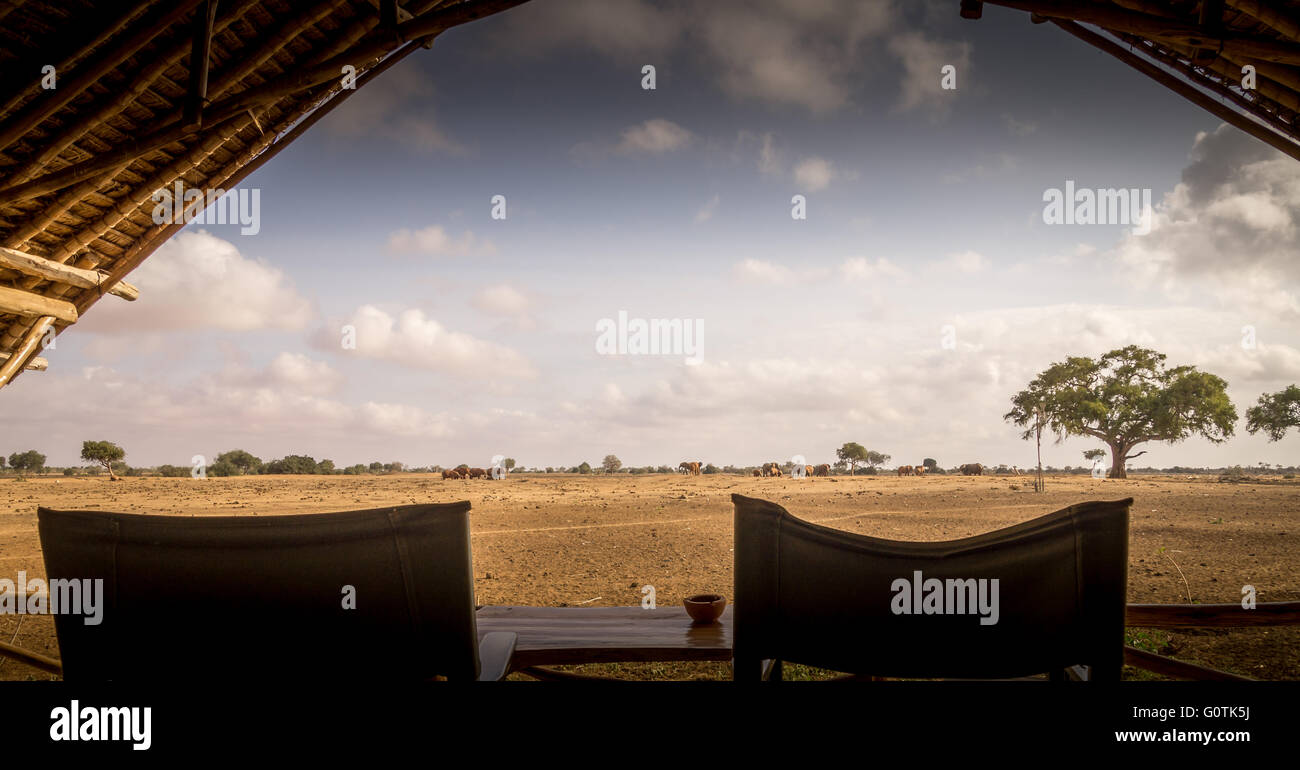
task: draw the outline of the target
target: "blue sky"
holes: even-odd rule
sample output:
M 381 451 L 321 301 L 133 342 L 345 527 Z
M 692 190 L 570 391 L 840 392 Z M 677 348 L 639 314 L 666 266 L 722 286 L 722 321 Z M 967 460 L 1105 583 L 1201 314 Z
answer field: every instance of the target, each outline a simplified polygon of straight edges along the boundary
M 74 463 L 82 439 L 118 440 L 133 464 L 179 463 L 239 446 L 266 458 L 299 452 L 345 464 L 374 460 L 482 465 L 502 453 L 528 466 L 569 465 L 615 453 L 627 464 L 750 463 L 801 455 L 820 463 L 848 440 L 891 454 L 898 463 L 1033 463 L 1033 447 L 1001 420 L 1011 396 L 1051 362 L 1138 342 L 1225 377 L 1240 413 L 1261 394 L 1300 380 L 1296 299 L 1300 166 L 1057 29 L 990 5 L 978 23 L 959 19 L 953 3 L 540 1 L 449 32 L 365 88 L 240 186 L 261 191 L 260 232 L 242 236 L 237 226 L 191 224 L 130 277 L 144 292 L 136 304 L 103 301 L 50 351 L 51 371 L 21 377 L 0 400 L 11 430 L 0 450 L 40 448 L 54 464 Z M 1044 225 L 1043 194 L 1071 179 L 1081 188 L 1150 188 L 1156 208 L 1152 233 L 1138 236 L 1122 225 Z M 635 317 L 703 321 L 703 363 L 688 367 L 679 356 L 598 356 L 595 325 L 623 310 Z M 1296 437 L 1272 444 L 1243 433 L 1219 447 L 1200 440 L 1145 447 L 1153 465 L 1295 463 Z M 1048 463 L 1079 465 L 1092 443 L 1074 439 L 1044 450 Z M 39 406 L 54 395 L 84 411 L 50 417 Z M 806 196 L 807 220 L 791 219 L 791 196 Z M 940 89 L 941 66 L 956 67 L 957 89 Z M 360 330 L 355 351 L 340 346 L 343 325 Z M 643 65 L 656 66 L 656 90 L 641 89 Z M 507 219 L 492 219 L 492 196 L 506 196 Z M 1254 349 L 1240 345 L 1245 325 L 1257 330 Z M 956 345 L 942 346 L 943 327 L 951 325 Z

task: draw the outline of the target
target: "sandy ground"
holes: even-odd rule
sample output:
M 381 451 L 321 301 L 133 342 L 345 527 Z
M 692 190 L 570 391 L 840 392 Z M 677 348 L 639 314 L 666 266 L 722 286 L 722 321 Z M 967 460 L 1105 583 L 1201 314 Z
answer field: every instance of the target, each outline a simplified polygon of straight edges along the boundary
M 1243 584 L 1256 586 L 1259 601 L 1300 600 L 1300 485 L 1293 480 L 1236 484 L 1219 483 L 1211 477 L 1140 477 L 1123 481 L 1074 476 L 1048 479 L 1046 493 L 1034 493 L 1028 477 L 838 477 L 797 480 L 725 476 L 596 476 L 515 474 L 503 481 L 448 481 L 429 475 L 376 476 L 301 476 L 188 479 L 132 478 L 113 483 L 103 478 L 0 479 L 0 577 L 45 576 L 36 527 L 36 506 L 182 515 L 267 515 L 357 509 L 392 504 L 470 500 L 477 597 L 481 604 L 618 606 L 640 604 L 642 585 L 654 585 L 659 605 L 680 603 L 683 596 L 703 592 L 732 593 L 732 492 L 774 500 L 801 518 L 858 533 L 893 539 L 940 540 L 969 536 L 1023 521 L 1083 500 L 1134 497 L 1129 570 L 1130 602 L 1206 602 L 1240 602 Z M 1300 680 L 1300 627 L 1154 634 L 1153 646 L 1166 654 L 1259 678 Z M 0 616 L 0 639 L 55 657 L 59 656 L 51 618 Z M 619 667 L 619 676 L 725 677 L 725 666 Z M 50 677 L 12 661 L 2 661 L 0 680 Z

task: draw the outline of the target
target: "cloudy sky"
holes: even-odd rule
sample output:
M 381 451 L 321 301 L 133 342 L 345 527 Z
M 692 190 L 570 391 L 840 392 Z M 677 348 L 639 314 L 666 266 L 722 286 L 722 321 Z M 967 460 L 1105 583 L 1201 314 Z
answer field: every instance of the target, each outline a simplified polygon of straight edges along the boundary
M 414 465 L 486 464 L 499 453 L 532 467 L 597 462 L 608 452 L 635 466 L 692 459 L 741 465 L 799 455 L 821 463 L 847 440 L 893 455 L 897 463 L 1034 463 L 1034 447 L 1002 420 L 1013 394 L 1051 362 L 1137 343 L 1225 377 L 1240 414 L 1261 395 L 1300 381 L 1300 235 L 1300 166 L 1050 25 L 1032 26 L 1024 14 L 987 6 L 981 22 L 960 20 L 955 2 L 543 0 L 449 32 L 365 88 L 240 186 L 260 191 L 260 230 L 192 223 L 129 278 L 143 290 L 136 304 L 104 300 L 48 352 L 50 371 L 26 374 L 0 396 L 3 453 L 36 447 L 55 465 L 76 464 L 81 440 L 105 438 L 125 446 L 132 465 L 177 464 L 239 446 L 267 459 L 297 452 L 344 463 L 397 460 Z M 1149 188 L 1155 210 L 1146 235 L 1122 224 L 1044 224 L 1044 193 L 1070 180 L 1080 189 Z M 680 320 L 702 331 L 698 365 L 679 355 L 601 355 L 596 328 L 623 311 L 631 318 Z M 1300 437 L 1272 444 L 1240 431 L 1227 443 L 1155 444 L 1138 465 L 1295 464 Z M 1076 439 L 1044 448 L 1047 463 L 1076 466 L 1095 443 Z M 656 89 L 642 89 L 644 65 L 655 66 Z M 792 218 L 794 195 L 804 195 L 806 219 Z M 954 67 L 956 89 L 941 87 L 944 66 Z M 493 218 L 494 196 L 504 196 L 506 218 Z M 1242 345 L 1245 326 L 1254 327 L 1254 349 Z

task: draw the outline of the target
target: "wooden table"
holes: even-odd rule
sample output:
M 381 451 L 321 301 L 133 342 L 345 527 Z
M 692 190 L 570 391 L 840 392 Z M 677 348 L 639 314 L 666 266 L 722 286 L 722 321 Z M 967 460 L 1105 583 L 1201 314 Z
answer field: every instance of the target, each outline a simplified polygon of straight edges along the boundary
M 484 606 L 477 611 L 477 625 L 479 636 L 496 631 L 515 632 L 518 636 L 513 668 L 540 678 L 586 678 L 549 671 L 537 671 L 537 666 L 597 663 L 663 661 L 730 661 L 732 657 L 732 607 L 728 606 L 718 623 L 696 625 L 681 607 L 667 607 L 650 610 L 639 607 L 564 607 Z

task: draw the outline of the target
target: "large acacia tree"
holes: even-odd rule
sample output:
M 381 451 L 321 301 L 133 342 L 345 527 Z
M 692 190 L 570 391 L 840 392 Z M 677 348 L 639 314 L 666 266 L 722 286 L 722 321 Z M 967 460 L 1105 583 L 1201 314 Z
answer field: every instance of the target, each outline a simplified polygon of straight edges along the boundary
M 1025 429 L 1021 438 L 1033 439 L 1039 405 L 1043 410 L 1043 431 L 1055 434 L 1058 442 L 1069 436 L 1090 436 L 1101 440 L 1110 448 L 1112 459 L 1111 478 L 1126 478 L 1125 462 L 1146 452 L 1131 453 L 1137 445 L 1151 441 L 1178 442 L 1196 434 L 1218 444 L 1230 437 L 1238 414 L 1227 396 L 1225 380 L 1190 366 L 1165 367 L 1165 354 L 1132 345 L 1111 351 L 1099 358 L 1073 357 L 1052 365 L 1012 398 L 1013 408 L 1003 418 Z

